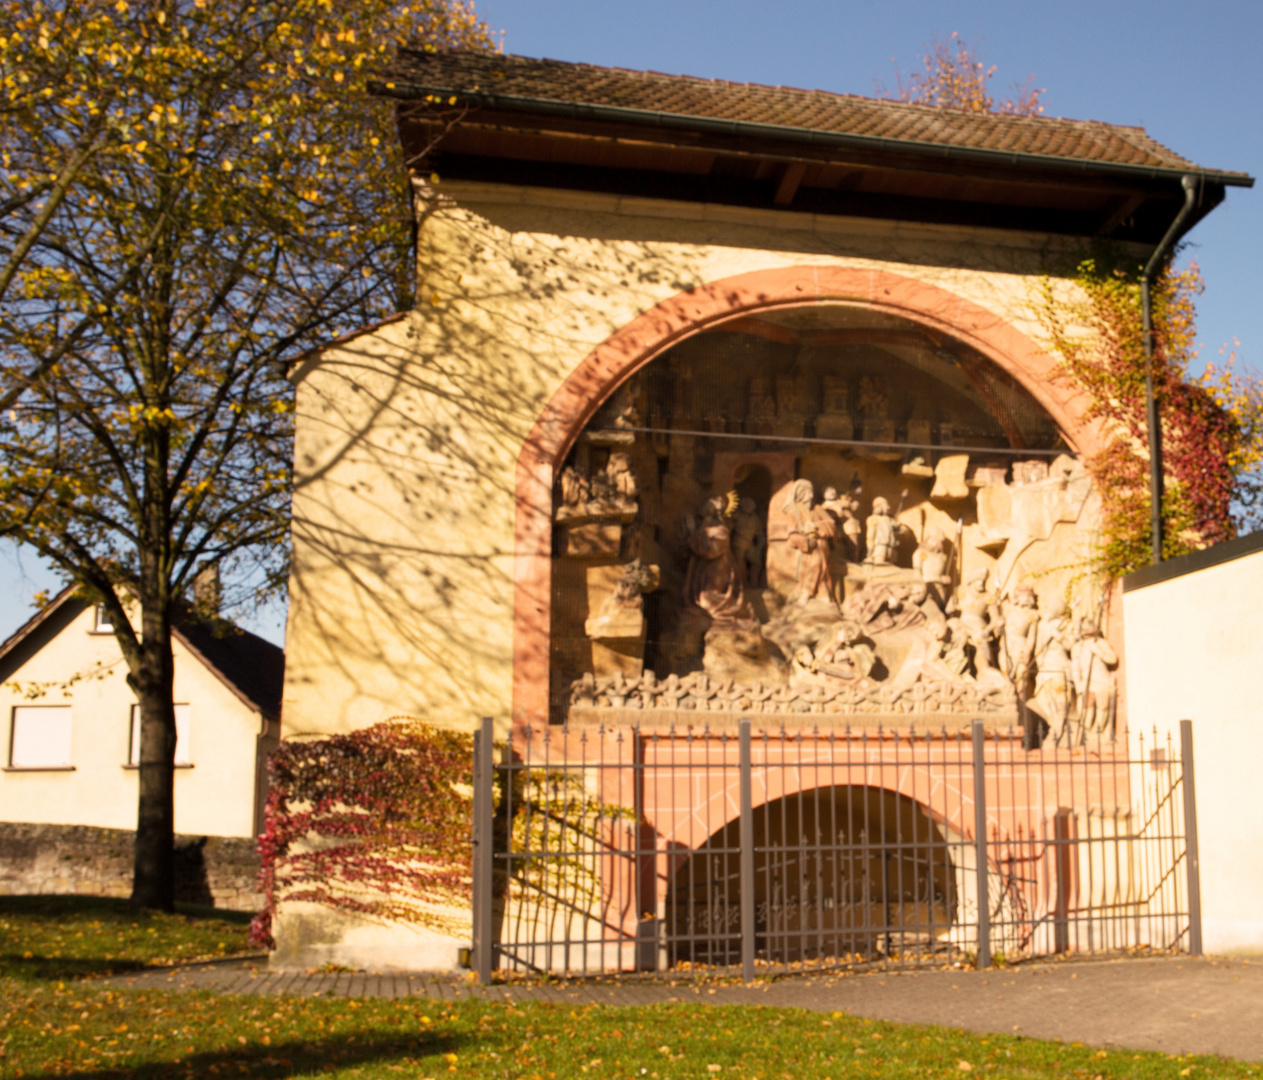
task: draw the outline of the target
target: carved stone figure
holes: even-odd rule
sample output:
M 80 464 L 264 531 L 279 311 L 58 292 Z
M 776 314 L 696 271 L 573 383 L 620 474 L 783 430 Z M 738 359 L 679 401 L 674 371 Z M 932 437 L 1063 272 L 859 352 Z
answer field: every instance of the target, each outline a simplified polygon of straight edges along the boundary
M 1084 734 L 1094 734 L 1112 742 L 1115 734 L 1116 686 L 1112 670 L 1118 663 L 1118 656 L 1091 619 L 1080 619 L 1078 640 L 1073 644 L 1071 659 L 1071 673 L 1077 700 L 1077 720 Z
M 605 468 L 590 476 L 581 467 L 567 466 L 559 477 L 561 501 L 555 517 L 559 521 L 574 521 L 589 518 L 605 518 L 614 517 L 623 522 L 631 521 L 638 509 L 638 487 L 628 454 L 620 451 L 612 453 Z
M 732 548 L 743 583 L 752 588 L 758 588 L 763 584 L 766 541 L 764 525 L 758 514 L 756 505 L 752 499 L 742 498 L 732 521 Z
M 777 496 L 780 500 L 775 519 L 769 522 L 767 567 L 769 584 L 784 591 L 790 603 L 805 604 L 815 599 L 832 600 L 833 584 L 829 564 L 830 546 L 836 536 L 836 527 L 832 516 L 820 507 L 814 506 L 814 488 L 810 480 L 800 479 L 788 485 Z
M 875 565 L 895 565 L 902 525 L 893 517 L 889 503 L 884 497 L 878 496 L 873 500 L 872 511 L 866 522 L 866 561 Z
M 974 665 L 978 678 L 982 680 L 984 671 L 995 671 L 992 649 L 994 640 L 1002 626 L 991 597 L 987 591 L 988 572 L 987 568 L 980 568 L 970 576 L 960 602 L 960 622 L 973 648 Z
M 1015 589 L 1013 600 L 1005 606 L 1003 621 L 1003 632 L 1001 637 L 1002 667 L 1021 698 L 1027 698 L 1033 688 L 1033 661 L 1037 640 L 1037 630 L 1040 616 L 1037 610 L 1037 599 L 1033 587 L 1024 583 Z
M 613 492 L 614 498 L 621 506 L 634 506 L 639 493 L 636 478 L 632 470 L 630 455 L 624 452 L 615 452 L 610 455 L 605 472 Z
M 595 706 L 596 690 L 595 677 L 592 672 L 587 672 L 572 684 L 570 691 L 570 706 Z
M 871 647 L 862 641 L 860 628 L 852 621 L 844 621 L 838 628 L 832 639 L 820 653 L 817 659 L 817 670 L 828 678 L 848 680 L 868 678 L 877 659 Z
M 815 683 L 816 667 L 816 659 L 811 647 L 804 644 L 794 651 L 791 661 L 791 668 L 790 683 L 791 687 L 802 687 L 811 685 Z
M 684 597 L 687 605 L 704 613 L 712 619 L 715 625 L 746 629 L 758 623 L 744 595 L 741 578 L 732 550 L 729 507 L 733 500 L 725 496 L 712 496 L 702 502 L 696 518 L 686 519 L 685 526 L 690 559 L 684 585 Z
M 658 566 L 645 566 L 637 559 L 624 566 L 612 593 L 603 600 L 594 616 L 585 621 L 585 634 L 592 639 L 624 639 L 640 637 L 643 631 L 643 595 L 656 589 L 659 583 Z
M 951 680 L 962 681 L 968 679 L 969 659 L 968 651 L 969 637 L 959 619 L 951 619 L 935 630 L 935 638 L 939 644 L 936 659 L 939 663 L 942 676 Z
M 1057 746 L 1071 741 L 1068 723 L 1073 703 L 1074 687 L 1071 678 L 1072 623 L 1064 601 L 1059 599 L 1054 601 L 1037 626 L 1034 656 L 1035 673 L 1035 693 L 1026 706 L 1048 723 L 1049 729 L 1045 742 L 1045 746 Z
M 824 489 L 821 505 L 835 520 L 839 534 L 840 548 L 847 561 L 858 562 L 861 556 L 861 539 L 862 528 L 857 515 L 859 508 L 859 501 L 852 492 L 842 497 L 833 486 Z
M 591 495 L 590 483 L 586 474 L 572 466 L 567 466 L 563 471 L 560 478 L 562 503 L 565 508 L 574 510 L 585 506 Z
M 934 626 L 943 624 L 946 620 L 946 616 L 935 595 L 931 592 L 928 584 L 923 582 L 914 582 L 901 587 L 901 609 L 895 623 L 895 629 L 906 629 L 926 625 Z
M 922 540 L 912 557 L 912 567 L 920 572 L 923 580 L 932 585 L 947 587 L 951 585 L 950 561 L 946 539 L 942 532 L 932 525 L 926 530 Z

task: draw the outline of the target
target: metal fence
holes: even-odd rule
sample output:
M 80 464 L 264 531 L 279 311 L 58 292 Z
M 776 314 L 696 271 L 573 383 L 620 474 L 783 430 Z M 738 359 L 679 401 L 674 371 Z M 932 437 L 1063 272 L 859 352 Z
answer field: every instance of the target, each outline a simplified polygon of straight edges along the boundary
M 985 968 L 996 959 L 1143 948 L 1201 951 L 1191 724 L 1182 722 L 1179 751 L 1167 737 L 1034 752 L 1023 749 L 1022 732 L 988 733 L 980 720 L 958 732 L 753 729 L 748 720 L 729 730 L 532 727 L 516 729 L 510 743 L 496 748 L 488 720 L 475 741 L 474 967 L 484 982 L 497 970 L 577 975 L 730 970 L 749 980 L 759 974 L 878 965 L 906 967 L 966 961 Z

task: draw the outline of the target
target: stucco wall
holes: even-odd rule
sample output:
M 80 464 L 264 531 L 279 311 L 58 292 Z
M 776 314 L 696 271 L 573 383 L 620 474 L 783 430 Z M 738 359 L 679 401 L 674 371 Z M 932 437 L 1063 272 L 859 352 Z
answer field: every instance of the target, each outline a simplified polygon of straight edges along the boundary
M 1263 804 L 1259 797 L 1259 772 L 1263 762 L 1263 701 L 1258 680 L 1263 666 L 1263 550 L 1124 593 L 1129 698 L 1133 728 L 1157 728 L 1160 738 L 1170 735 L 1178 744 L 1180 719 L 1193 720 L 1205 949 L 1210 953 L 1263 952 Z
M 956 300 L 969 304 L 980 335 L 998 327 L 1030 343 L 1040 336 L 1033 305 L 1042 273 L 1073 265 L 1075 246 L 997 230 L 912 227 L 809 215 L 462 183 L 425 191 L 421 233 L 421 298 L 417 312 L 340 343 L 297 366 L 297 444 L 284 735 L 306 736 L 345 731 L 403 712 L 468 729 L 486 714 L 505 727 L 514 709 L 515 647 L 520 680 L 525 646 L 513 626 L 523 618 L 523 579 L 534 571 L 523 557 L 522 501 L 547 503 L 552 480 L 545 462 L 533 487 L 521 487 L 522 449 L 564 384 L 602 344 L 639 318 L 649 341 L 656 312 L 675 298 L 675 318 L 687 317 L 690 297 L 698 297 L 698 318 L 724 306 L 725 282 L 766 272 L 849 269 L 875 283 L 883 273 L 934 294 L 941 324 L 953 324 Z M 1083 403 L 1047 379 L 1048 363 L 1023 379 L 1082 451 L 1096 436 L 1078 420 Z M 548 507 L 527 508 L 544 519 Z
M 94 826 L 118 829 L 135 829 L 138 793 L 137 770 L 128 768 L 131 705 L 137 700 L 126 683 L 126 670 L 113 634 L 93 633 L 93 608 L 87 607 L 0 686 L 0 715 L 3 719 L 4 762 L 8 764 L 14 706 L 68 705 L 72 708 L 71 771 L 3 771 L 0 775 L 0 821 Z M 245 837 L 257 835 L 258 740 L 264 722 L 178 642 L 174 641 L 174 701 L 191 705 L 189 768 L 177 768 L 175 783 L 175 830 L 183 835 Z M 27 690 L 43 688 L 41 696 L 28 699 Z M 79 680 L 63 690 L 59 686 L 78 674 Z

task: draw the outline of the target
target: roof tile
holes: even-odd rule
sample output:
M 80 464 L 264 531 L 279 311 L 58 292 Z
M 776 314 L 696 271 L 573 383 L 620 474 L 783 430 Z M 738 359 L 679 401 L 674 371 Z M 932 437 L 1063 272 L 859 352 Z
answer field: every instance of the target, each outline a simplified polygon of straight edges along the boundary
M 844 134 L 871 136 L 918 143 L 1164 169 L 1206 171 L 1152 139 L 1142 128 L 1068 119 L 965 112 L 852 95 L 611 68 L 551 60 L 472 52 L 428 53 L 418 49 L 406 49 L 389 77 L 414 86 L 460 92 L 480 92 L 572 104 L 585 104 Z

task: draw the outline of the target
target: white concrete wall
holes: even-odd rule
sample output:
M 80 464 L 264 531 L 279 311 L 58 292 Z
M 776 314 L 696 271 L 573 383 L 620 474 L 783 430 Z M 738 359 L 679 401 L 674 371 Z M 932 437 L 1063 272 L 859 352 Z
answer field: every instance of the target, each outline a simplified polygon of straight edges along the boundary
M 1263 770 L 1263 550 L 1124 592 L 1124 615 L 1130 719 L 1133 731 L 1155 727 L 1162 739 L 1169 733 L 1178 748 L 1179 720 L 1193 720 L 1204 944 L 1207 953 L 1263 953 L 1263 798 L 1259 797 Z
M 94 612 L 89 605 L 66 627 L 0 685 L 0 735 L 5 769 L 0 773 L 0 821 L 82 825 L 129 829 L 137 827 L 138 771 L 128 767 L 130 710 L 136 698 L 126 683 L 126 668 L 113 635 L 93 632 Z M 175 783 L 175 830 L 181 834 L 247 837 L 255 835 L 259 796 L 258 738 L 265 720 L 247 706 L 177 640 L 173 644 L 175 701 L 190 704 L 190 767 L 177 769 Z M 71 719 L 70 771 L 9 769 L 14 706 L 70 705 Z M 60 687 L 78 675 L 72 686 Z

